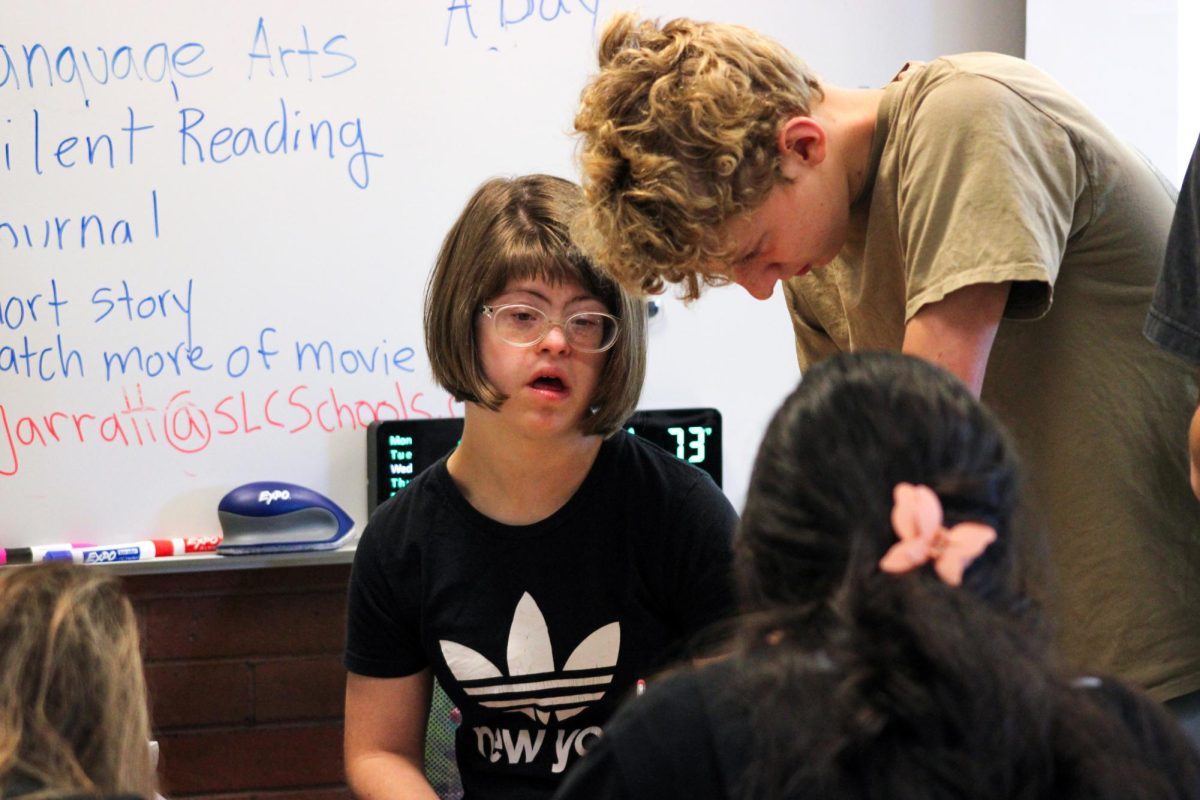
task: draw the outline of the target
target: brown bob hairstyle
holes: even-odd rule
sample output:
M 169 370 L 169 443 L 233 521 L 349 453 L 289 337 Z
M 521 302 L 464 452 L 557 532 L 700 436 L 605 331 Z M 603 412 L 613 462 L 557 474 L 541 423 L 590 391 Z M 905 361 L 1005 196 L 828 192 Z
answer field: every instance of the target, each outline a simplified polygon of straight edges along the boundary
M 579 424 L 582 434 L 607 436 L 617 431 L 635 408 L 643 384 L 646 359 L 646 316 L 644 303 L 625 292 L 578 249 L 568 235 L 569 224 L 582 211 L 582 191 L 575 183 L 553 176 L 536 174 L 507 179 L 498 177 L 485 182 L 475 192 L 445 238 L 426 289 L 424 316 L 425 342 L 435 380 L 457 399 L 495 410 L 507 399 L 488 379 L 483 370 L 475 336 L 476 319 L 483 304 L 500 293 L 514 280 L 541 279 L 551 284 L 576 283 L 598 298 L 621 322 L 617 341 L 609 351 L 591 405 L 592 412 Z

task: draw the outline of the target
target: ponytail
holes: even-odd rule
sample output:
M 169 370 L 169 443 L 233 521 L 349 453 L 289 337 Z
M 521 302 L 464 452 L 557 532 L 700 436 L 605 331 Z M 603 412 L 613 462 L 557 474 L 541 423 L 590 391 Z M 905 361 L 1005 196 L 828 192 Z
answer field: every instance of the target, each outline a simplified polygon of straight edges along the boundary
M 1075 687 L 1056 662 L 1036 607 L 1029 600 L 1030 566 L 1040 562 L 1041 537 L 1024 537 L 1028 518 L 1020 510 L 1020 473 L 1014 450 L 1001 426 L 958 380 L 926 362 L 896 354 L 842 354 L 811 369 L 771 422 L 759 453 L 734 551 L 746 615 L 741 626 L 741 662 L 732 691 L 749 700 L 755 762 L 744 774 L 744 797 L 888 798 L 892 800 L 1051 798 L 1171 798 L 1200 796 L 1197 759 L 1178 736 L 1150 747 L 1105 702 L 1119 687 L 1104 693 Z M 879 566 L 898 538 L 892 518 L 894 488 L 903 483 L 927 486 L 938 499 L 947 529 L 969 521 L 993 528 L 996 540 L 969 562 L 958 586 L 931 562 L 893 573 Z M 1145 729 L 1171 732 L 1170 725 L 1150 721 Z

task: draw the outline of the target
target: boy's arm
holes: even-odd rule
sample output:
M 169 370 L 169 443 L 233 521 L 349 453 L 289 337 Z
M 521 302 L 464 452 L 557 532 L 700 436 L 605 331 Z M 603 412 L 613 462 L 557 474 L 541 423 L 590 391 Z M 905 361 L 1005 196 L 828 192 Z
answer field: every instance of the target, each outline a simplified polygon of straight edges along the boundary
M 424 776 L 424 743 L 432 686 L 431 672 L 427 668 L 418 673 L 398 678 L 374 678 L 348 673 L 346 689 L 344 754 L 347 781 L 355 796 L 361 800 L 437 800 L 437 796 Z
M 981 393 L 989 355 L 1008 298 L 1009 282 L 970 285 L 952 292 L 939 301 L 924 306 L 907 322 L 902 348 L 904 353 L 924 358 L 948 370 L 963 381 L 978 399 Z

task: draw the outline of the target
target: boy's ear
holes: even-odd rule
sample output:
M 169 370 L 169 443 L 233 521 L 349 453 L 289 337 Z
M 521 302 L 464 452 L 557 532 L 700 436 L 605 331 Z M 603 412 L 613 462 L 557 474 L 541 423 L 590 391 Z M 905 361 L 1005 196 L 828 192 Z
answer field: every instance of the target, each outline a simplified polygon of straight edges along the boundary
M 827 152 L 827 135 L 822 125 L 811 117 L 797 116 L 785 120 L 778 133 L 777 144 L 781 157 L 781 167 L 786 178 L 794 178 L 800 167 L 817 165 L 825 159 Z

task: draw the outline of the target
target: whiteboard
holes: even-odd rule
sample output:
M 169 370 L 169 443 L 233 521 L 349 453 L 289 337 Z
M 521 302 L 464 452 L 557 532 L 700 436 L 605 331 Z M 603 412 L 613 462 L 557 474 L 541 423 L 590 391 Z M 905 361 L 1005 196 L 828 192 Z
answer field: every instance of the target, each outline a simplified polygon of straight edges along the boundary
M 421 327 L 422 289 L 442 236 L 474 188 L 489 176 L 541 172 L 574 177 L 572 118 L 603 20 L 620 8 L 738 22 L 773 33 L 835 84 L 881 86 L 906 60 L 973 48 L 1021 53 L 1024 3 L 987 0 L 861 0 L 625 3 L 615 0 L 398 0 L 390 2 L 117 2 L 11 2 L 0 5 L 0 503 L 0 546 L 73 540 L 108 541 L 214 533 L 218 500 L 231 488 L 259 479 L 294 482 L 325 493 L 362 524 L 366 506 L 366 423 L 376 417 L 461 415 L 462 409 L 430 380 Z M 779 295 L 764 305 L 728 288 L 687 307 L 670 297 L 653 323 L 642 408 L 714 406 L 724 414 L 726 492 L 740 508 L 757 443 L 773 409 L 798 380 L 789 321 Z

